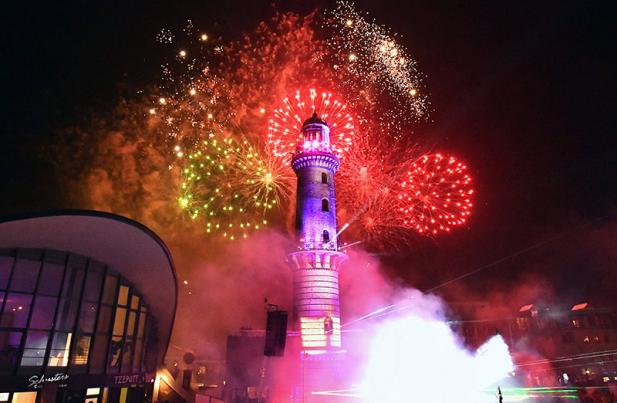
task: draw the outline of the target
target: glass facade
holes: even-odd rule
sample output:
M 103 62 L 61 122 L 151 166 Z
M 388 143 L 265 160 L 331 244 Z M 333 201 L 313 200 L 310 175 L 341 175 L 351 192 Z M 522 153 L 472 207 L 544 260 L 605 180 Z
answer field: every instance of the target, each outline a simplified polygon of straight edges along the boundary
M 87 257 L 52 250 L 32 249 L 0 249 L 0 376 L 23 375 L 38 375 L 62 372 L 69 374 L 130 374 L 155 371 L 157 354 L 147 348 L 154 341 L 155 322 L 138 290 L 108 266 Z

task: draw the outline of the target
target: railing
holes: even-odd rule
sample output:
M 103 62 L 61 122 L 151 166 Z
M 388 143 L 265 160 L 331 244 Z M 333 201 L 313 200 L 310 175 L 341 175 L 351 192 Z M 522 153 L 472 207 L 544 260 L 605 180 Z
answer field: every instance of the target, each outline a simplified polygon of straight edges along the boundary
M 325 243 L 305 243 L 301 246 L 297 246 L 299 250 L 320 250 L 339 251 L 336 246 L 333 240 L 329 242 Z

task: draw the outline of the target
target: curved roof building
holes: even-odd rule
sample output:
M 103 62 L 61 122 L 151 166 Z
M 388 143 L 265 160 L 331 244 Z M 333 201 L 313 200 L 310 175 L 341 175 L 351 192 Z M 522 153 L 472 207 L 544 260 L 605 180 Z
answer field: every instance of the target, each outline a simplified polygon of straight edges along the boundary
M 142 401 L 152 390 L 156 369 L 161 363 L 167 349 L 176 311 L 177 285 L 173 261 L 168 249 L 157 235 L 142 224 L 114 214 L 80 210 L 70 210 L 47 213 L 16 216 L 0 219 L 0 402 L 33 402 L 41 399 L 59 402 L 80 399 L 87 402 Z

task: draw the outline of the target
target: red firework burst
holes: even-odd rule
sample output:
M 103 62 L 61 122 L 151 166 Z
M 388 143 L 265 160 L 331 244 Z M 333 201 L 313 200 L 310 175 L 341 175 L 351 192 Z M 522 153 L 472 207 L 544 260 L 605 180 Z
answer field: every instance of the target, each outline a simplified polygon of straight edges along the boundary
M 399 209 L 399 197 L 400 178 L 410 164 L 417 159 L 416 146 L 395 143 L 362 130 L 362 134 L 356 137 L 337 174 L 336 181 L 337 210 L 343 238 L 350 242 L 361 241 L 365 248 L 376 250 L 392 250 L 401 246 L 410 238 L 411 232 L 405 224 Z
M 287 97 L 283 101 L 283 107 L 273 110 L 273 115 L 269 122 L 268 137 L 268 145 L 276 157 L 288 157 L 295 149 L 298 142 L 302 125 L 305 120 L 315 113 L 328 124 L 331 130 L 331 147 L 334 153 L 340 157 L 348 151 L 356 132 L 354 120 L 346 105 L 337 99 L 329 92 L 321 92 L 314 89 L 306 91 L 297 90 L 292 98 Z
M 401 190 L 397 199 L 402 203 L 400 210 L 403 214 L 405 225 L 409 228 L 414 229 L 420 233 L 430 235 L 436 234 L 441 231 L 449 232 L 453 226 L 463 225 L 471 213 L 472 203 L 471 199 L 474 192 L 471 178 L 468 174 L 466 165 L 453 157 L 442 154 L 429 154 L 421 157 L 411 164 L 406 174 L 407 178 L 401 184 Z

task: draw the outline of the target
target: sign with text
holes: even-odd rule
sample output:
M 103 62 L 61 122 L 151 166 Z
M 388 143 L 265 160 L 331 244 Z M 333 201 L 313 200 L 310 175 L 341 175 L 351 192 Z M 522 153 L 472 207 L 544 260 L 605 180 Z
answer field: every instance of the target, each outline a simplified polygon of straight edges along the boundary
M 69 375 L 64 373 L 58 373 L 51 375 L 34 375 L 28 378 L 28 383 L 27 388 L 39 389 L 43 387 L 44 385 L 54 383 L 65 386 L 68 382 L 69 378 Z
M 76 390 L 94 387 L 118 386 L 119 387 L 135 385 L 141 385 L 153 382 L 155 373 L 140 373 L 116 375 L 94 374 L 71 374 L 60 372 L 52 373 L 18 376 L 0 376 L 0 389 L 4 392 L 11 392 L 40 390 L 46 385 L 56 385 L 60 388 L 67 388 L 71 390 Z

